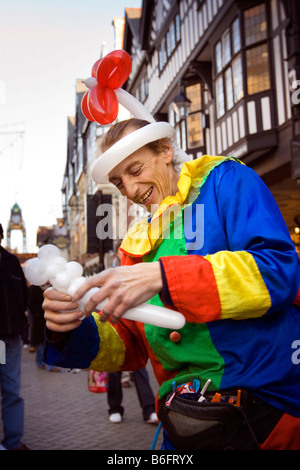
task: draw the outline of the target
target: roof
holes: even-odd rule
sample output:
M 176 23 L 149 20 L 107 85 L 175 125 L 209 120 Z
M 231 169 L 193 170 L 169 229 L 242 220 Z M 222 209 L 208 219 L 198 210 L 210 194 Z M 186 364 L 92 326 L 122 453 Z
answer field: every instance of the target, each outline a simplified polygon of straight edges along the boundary
M 134 38 L 139 42 L 140 40 L 140 22 L 142 15 L 142 8 L 125 8 L 125 19 L 124 42 L 124 49 L 127 50 L 128 46 L 131 42 L 131 39 Z

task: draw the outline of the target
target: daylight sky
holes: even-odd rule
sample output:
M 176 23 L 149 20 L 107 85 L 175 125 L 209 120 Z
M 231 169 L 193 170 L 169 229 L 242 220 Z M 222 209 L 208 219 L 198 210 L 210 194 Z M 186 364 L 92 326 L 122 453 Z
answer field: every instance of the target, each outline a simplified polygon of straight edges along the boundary
M 92 66 L 99 57 L 102 45 L 105 41 L 108 52 L 114 48 L 114 32 L 112 21 L 114 17 L 124 16 L 125 7 L 140 7 L 143 0 L 0 0 L 0 198 L 0 220 L 6 233 L 11 208 L 16 201 L 21 207 L 27 233 L 27 251 L 36 252 L 36 230 L 39 225 L 53 225 L 57 218 L 62 216 L 61 199 L 61 189 L 66 160 L 67 132 L 67 117 L 75 113 L 75 82 L 77 78 L 86 78 L 90 76 Z M 21 251 L 22 243 L 22 233 L 14 231 L 11 238 L 12 248 L 17 246 Z

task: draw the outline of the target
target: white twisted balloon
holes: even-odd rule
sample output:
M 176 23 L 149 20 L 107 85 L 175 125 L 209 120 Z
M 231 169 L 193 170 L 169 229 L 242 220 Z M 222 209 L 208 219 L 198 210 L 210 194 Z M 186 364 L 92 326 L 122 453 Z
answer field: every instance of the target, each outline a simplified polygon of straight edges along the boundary
M 44 284 L 49 281 L 56 290 L 65 292 L 73 296 L 80 286 L 84 284 L 86 280 L 83 276 L 83 267 L 78 263 L 73 261 L 68 262 L 61 256 L 58 248 L 53 245 L 45 245 L 39 249 L 38 257 L 28 260 L 24 266 L 24 273 L 26 278 L 31 284 L 39 286 Z M 181 313 L 158 306 L 143 303 L 137 307 L 129 309 L 123 316 L 123 318 L 149 324 L 163 328 L 176 329 L 181 329 L 185 324 L 185 318 Z M 100 289 L 92 287 L 79 301 L 79 308 L 83 311 L 86 304 L 92 295 Z M 102 310 L 108 301 L 108 298 L 96 306 L 97 310 Z

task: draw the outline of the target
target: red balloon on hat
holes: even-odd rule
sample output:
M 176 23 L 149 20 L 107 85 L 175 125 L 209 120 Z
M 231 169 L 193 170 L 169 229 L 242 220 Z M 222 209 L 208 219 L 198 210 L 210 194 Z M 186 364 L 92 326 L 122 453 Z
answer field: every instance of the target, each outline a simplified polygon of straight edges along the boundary
M 92 68 L 92 76 L 90 88 L 85 94 L 82 99 L 81 108 L 84 115 L 88 120 L 104 125 L 112 123 L 117 117 L 119 108 L 119 104 L 114 90 L 121 88 L 128 78 L 131 71 L 132 65 L 131 58 L 127 52 L 123 50 L 117 50 L 108 54 L 103 58 L 96 61 Z

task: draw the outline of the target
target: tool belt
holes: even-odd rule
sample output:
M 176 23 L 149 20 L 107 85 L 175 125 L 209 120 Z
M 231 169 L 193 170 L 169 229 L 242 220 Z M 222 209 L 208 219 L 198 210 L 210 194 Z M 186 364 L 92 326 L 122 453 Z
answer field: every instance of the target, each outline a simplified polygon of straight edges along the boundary
M 222 396 L 226 396 L 227 400 L 212 401 L 216 394 L 205 394 L 205 400 L 198 402 L 199 394 L 189 393 L 175 394 L 171 392 L 165 399 L 158 412 L 158 415 L 172 444 L 179 450 L 255 450 L 260 448 L 252 428 L 247 417 L 242 404 L 246 392 L 242 391 L 241 404 L 236 405 L 236 391 L 223 391 Z

